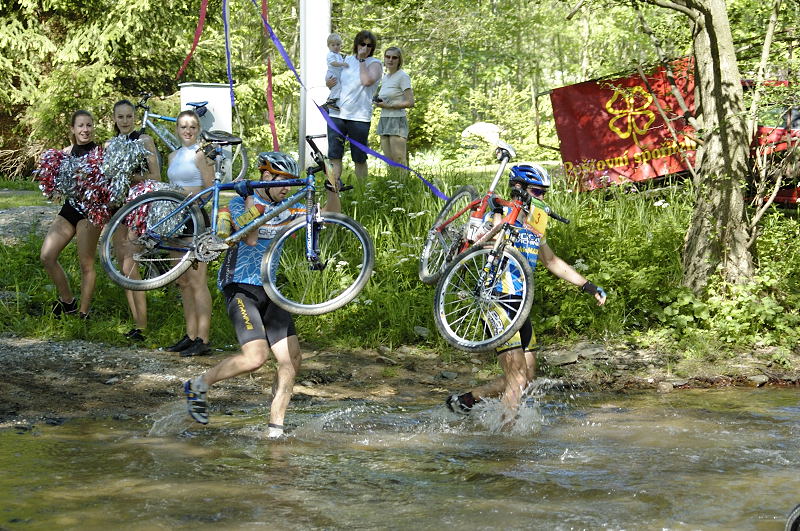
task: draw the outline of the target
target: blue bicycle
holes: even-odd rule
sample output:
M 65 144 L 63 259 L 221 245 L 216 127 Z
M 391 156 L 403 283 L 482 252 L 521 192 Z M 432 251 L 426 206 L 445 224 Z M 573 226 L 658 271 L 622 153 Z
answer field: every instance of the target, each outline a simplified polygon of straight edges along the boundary
M 221 170 L 224 148 L 242 143 L 240 138 L 219 132 L 202 132 L 204 153 L 215 162 L 215 180 L 213 185 L 188 197 L 178 191 L 161 190 L 145 194 L 124 205 L 112 216 L 100 241 L 101 260 L 111 279 L 124 288 L 132 290 L 149 290 L 161 287 L 175 280 L 196 262 L 211 262 L 253 230 L 299 203 L 305 204 L 305 214 L 277 232 L 263 257 L 261 267 L 264 288 L 271 300 L 291 313 L 306 315 L 317 315 L 337 309 L 355 298 L 370 278 L 374 264 L 374 245 L 369 235 L 358 222 L 342 214 L 322 211 L 316 200 L 316 174 L 325 171 L 324 158 L 311 136 L 305 137 L 313 152 L 314 165 L 307 168 L 306 177 L 269 181 L 251 181 L 221 182 Z M 299 187 L 299 190 L 228 236 L 219 235 L 217 222 L 221 192 L 232 191 L 246 198 L 257 188 Z M 129 246 L 119 256 L 133 256 L 133 260 L 117 259 L 111 237 L 119 230 L 127 235 L 122 246 Z M 203 207 L 211 203 L 211 222 Z
M 162 121 L 176 123 L 176 117 L 157 114 L 152 112 L 148 102 L 152 94 L 143 92 L 139 101 L 136 105 L 136 109 L 143 109 L 141 133 L 149 132 L 157 137 L 172 151 L 179 149 L 182 145 L 170 130 L 157 122 Z M 222 173 L 225 181 L 242 179 L 248 171 L 247 151 L 242 143 L 231 147 L 225 148 L 225 156 L 222 168 Z M 196 102 L 186 102 L 189 107 L 202 117 L 208 112 L 207 101 L 200 101 Z M 160 167 L 163 167 L 163 158 L 160 152 L 156 153 Z

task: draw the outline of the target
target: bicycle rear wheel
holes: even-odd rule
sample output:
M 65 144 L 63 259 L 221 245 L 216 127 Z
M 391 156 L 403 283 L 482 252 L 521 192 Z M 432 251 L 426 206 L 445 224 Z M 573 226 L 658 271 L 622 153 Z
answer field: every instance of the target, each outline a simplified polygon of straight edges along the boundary
M 231 150 L 230 155 L 226 157 L 224 162 L 225 166 L 225 174 L 230 176 L 231 180 L 239 180 L 243 178 L 246 178 L 248 170 L 248 156 L 246 148 L 243 144 L 239 144 L 226 148 Z
M 316 268 L 306 257 L 306 240 L 308 229 L 305 218 L 296 220 L 277 234 L 262 260 L 261 272 L 264 288 L 271 300 L 291 313 L 303 315 L 319 315 L 339 308 L 357 296 L 370 278 L 374 264 L 374 248 L 372 240 L 362 226 L 344 214 L 323 212 L 321 222 L 314 222 L 311 236 L 315 238 L 319 261 Z
M 442 208 L 428 233 L 420 256 L 418 273 L 421 281 L 426 284 L 433 285 L 438 280 L 446 266 L 458 252 L 464 237 L 464 228 L 469 219 L 470 211 L 464 213 L 445 227 L 440 226 L 460 210 L 479 197 L 473 186 L 467 185 L 458 189 Z
M 437 285 L 434 300 L 434 316 L 437 328 L 448 343 L 461 350 L 472 352 L 490 350 L 508 341 L 524 323 L 528 317 L 533 299 L 534 282 L 532 269 L 521 253 L 508 245 L 499 256 L 493 256 L 493 248 L 472 248 L 456 258 L 444 272 Z
M 100 240 L 101 261 L 104 268 L 114 282 L 126 289 L 140 291 L 155 289 L 174 281 L 191 266 L 195 258 L 193 243 L 194 237 L 207 229 L 203 211 L 193 202 L 178 209 L 187 197 L 176 191 L 162 190 L 145 194 L 124 205 L 112 216 Z

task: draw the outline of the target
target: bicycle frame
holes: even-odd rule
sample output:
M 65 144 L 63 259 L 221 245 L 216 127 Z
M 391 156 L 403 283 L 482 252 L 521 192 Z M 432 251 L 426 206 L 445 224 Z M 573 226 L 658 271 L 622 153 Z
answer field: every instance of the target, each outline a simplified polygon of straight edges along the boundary
M 499 147 L 500 157 L 500 164 L 496 173 L 485 195 L 482 197 L 471 202 L 435 228 L 436 231 L 441 233 L 444 230 L 455 220 L 461 216 L 468 210 L 472 210 L 470 217 L 482 221 L 485 215 L 489 199 L 492 195 L 504 173 L 506 167 L 513 154 L 507 149 L 503 147 Z M 458 252 L 462 252 L 475 243 L 474 241 L 465 240 Z M 497 201 L 501 204 L 511 203 L 501 200 Z M 519 212 L 517 210 L 514 221 Z
M 315 174 L 324 169 L 321 164 L 309 167 L 305 178 L 286 179 L 269 181 L 242 181 L 221 183 L 220 158 L 216 159 L 215 179 L 214 184 L 188 197 L 169 214 L 151 227 L 152 236 L 156 235 L 155 229 L 168 222 L 176 216 L 179 211 L 195 202 L 201 209 L 211 201 L 212 207 L 211 227 L 212 234 L 217 234 L 217 219 L 219 212 L 220 193 L 224 191 L 235 191 L 241 195 L 251 195 L 257 188 L 302 187 L 298 191 L 283 200 L 227 237 L 219 240 L 224 246 L 220 246 L 220 251 L 237 243 L 249 233 L 282 213 L 302 199 L 306 206 L 306 225 L 314 228 L 319 221 L 319 206 L 315 203 L 316 193 L 316 185 Z M 324 264 L 318 264 L 317 230 L 315 228 L 306 232 L 306 259 L 317 267 L 324 267 Z M 317 152 L 318 151 L 311 138 L 307 136 L 307 140 Z M 221 152 L 219 145 L 215 149 Z

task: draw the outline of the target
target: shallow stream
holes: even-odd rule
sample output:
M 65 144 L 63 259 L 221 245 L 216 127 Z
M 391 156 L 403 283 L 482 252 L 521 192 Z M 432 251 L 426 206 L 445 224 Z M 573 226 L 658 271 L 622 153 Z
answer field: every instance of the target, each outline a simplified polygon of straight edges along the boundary
M 294 428 L 283 441 L 266 441 L 265 408 L 224 413 L 212 408 L 211 424 L 204 428 L 187 420 L 182 403 L 169 403 L 146 419 L 74 419 L 62 424 L 0 430 L 0 529 L 233 529 L 671 529 L 738 529 L 783 530 L 789 511 L 800 502 L 800 392 L 796 389 L 733 389 L 631 394 L 583 393 L 561 389 L 557 385 L 538 389 L 525 407 L 514 431 L 499 432 L 499 406 L 491 403 L 464 419 L 448 412 L 440 403 L 386 404 L 363 402 L 292 402 L 287 419 Z

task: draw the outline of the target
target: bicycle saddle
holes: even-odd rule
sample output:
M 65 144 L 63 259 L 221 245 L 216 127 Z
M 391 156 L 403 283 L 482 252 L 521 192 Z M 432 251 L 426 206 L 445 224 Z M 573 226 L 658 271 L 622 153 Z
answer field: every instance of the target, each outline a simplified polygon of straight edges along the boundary
M 207 105 L 209 101 L 200 101 L 196 102 L 187 102 L 187 105 L 194 108 L 194 111 L 201 117 L 205 115 L 208 110 Z
M 202 139 L 207 142 L 210 142 L 221 145 L 237 145 L 242 143 L 242 139 L 223 131 L 215 130 L 210 131 L 202 131 Z

